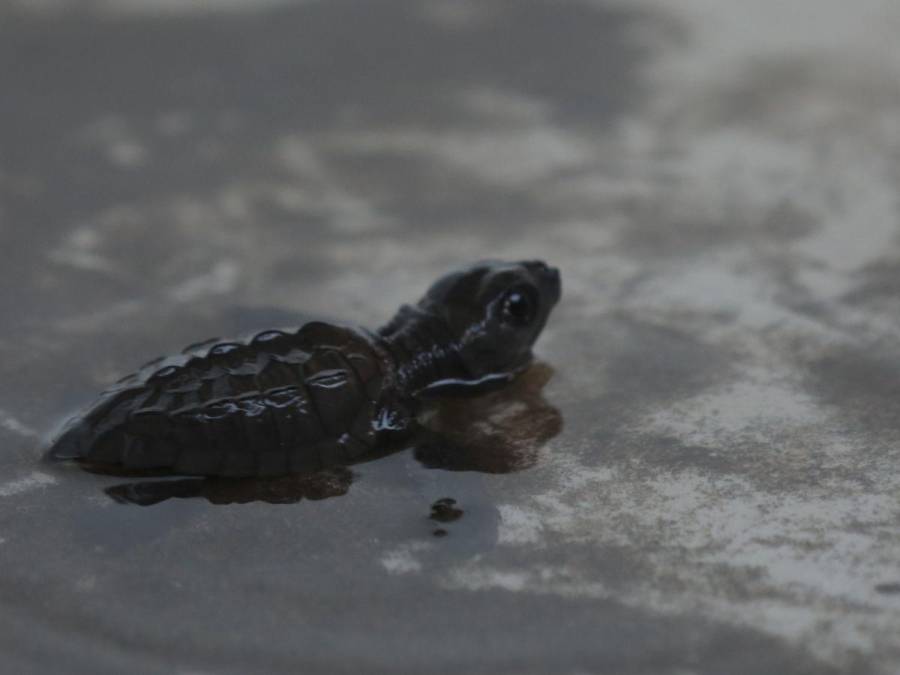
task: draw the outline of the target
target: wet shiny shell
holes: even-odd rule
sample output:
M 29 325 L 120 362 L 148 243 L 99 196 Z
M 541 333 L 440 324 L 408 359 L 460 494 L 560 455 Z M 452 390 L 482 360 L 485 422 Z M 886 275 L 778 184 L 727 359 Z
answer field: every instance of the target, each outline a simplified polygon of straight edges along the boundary
M 181 474 L 236 476 L 264 476 L 314 470 L 358 459 L 378 443 L 375 420 L 385 415 L 379 402 L 385 380 L 385 363 L 368 335 L 353 329 L 312 322 L 295 331 L 265 331 L 244 342 L 219 342 L 194 345 L 177 357 L 155 360 L 108 391 L 85 415 L 72 422 L 51 452 L 56 458 L 77 457 L 90 462 L 120 465 L 128 469 L 169 469 Z

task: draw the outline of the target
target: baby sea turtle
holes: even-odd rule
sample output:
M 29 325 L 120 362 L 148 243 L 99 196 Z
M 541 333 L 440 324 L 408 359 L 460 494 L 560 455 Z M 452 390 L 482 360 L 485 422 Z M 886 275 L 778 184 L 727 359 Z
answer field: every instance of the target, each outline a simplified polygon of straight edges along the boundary
M 415 306 L 403 305 L 393 320 L 376 332 L 318 322 L 308 323 L 294 331 L 268 330 L 247 340 L 195 345 L 178 356 L 152 362 L 105 393 L 85 414 L 70 421 L 47 455 L 52 459 L 76 459 L 90 464 L 115 465 L 127 470 L 166 470 L 185 475 L 228 476 L 273 476 L 310 471 L 355 462 L 411 429 L 423 398 L 444 393 L 478 391 L 508 382 L 530 365 L 531 350 L 561 294 L 560 272 L 540 261 L 512 263 L 493 261 L 479 263 L 439 279 Z

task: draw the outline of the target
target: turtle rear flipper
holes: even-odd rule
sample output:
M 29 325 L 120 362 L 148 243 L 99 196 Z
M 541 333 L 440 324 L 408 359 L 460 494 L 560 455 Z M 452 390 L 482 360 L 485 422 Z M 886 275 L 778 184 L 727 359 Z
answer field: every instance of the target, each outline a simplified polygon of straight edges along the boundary
M 91 433 L 78 419 L 70 423 L 45 454 L 44 459 L 52 461 L 60 461 L 80 458 L 85 456 L 90 449 Z

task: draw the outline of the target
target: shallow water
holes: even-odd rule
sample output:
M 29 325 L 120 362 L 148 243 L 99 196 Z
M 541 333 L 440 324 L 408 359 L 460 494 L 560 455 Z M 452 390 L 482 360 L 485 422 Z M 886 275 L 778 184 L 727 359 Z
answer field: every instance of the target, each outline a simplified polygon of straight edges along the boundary
M 0 130 L 0 604 L 0 662 L 8 672 L 139 673 L 353 672 L 890 673 L 900 661 L 898 388 L 898 134 L 892 3 L 797 0 L 795 15 L 773 0 L 746 9 L 713 1 L 605 3 L 600 1 L 172 2 L 162 0 L 0 4 Z M 448 268 L 482 257 L 543 258 L 563 270 L 565 295 L 537 349 L 542 363 L 507 391 L 444 405 L 428 420 L 455 448 L 426 443 L 325 475 L 264 482 L 103 476 L 39 461 L 50 432 L 103 388 L 148 359 L 205 339 L 330 317 L 377 327 Z

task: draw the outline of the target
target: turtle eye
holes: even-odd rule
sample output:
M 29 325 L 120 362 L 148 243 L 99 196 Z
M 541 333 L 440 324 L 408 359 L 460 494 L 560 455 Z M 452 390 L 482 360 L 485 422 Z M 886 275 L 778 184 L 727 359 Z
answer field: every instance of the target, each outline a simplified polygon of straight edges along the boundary
M 510 290 L 503 296 L 501 312 L 504 321 L 508 323 L 520 326 L 524 326 L 529 324 L 534 320 L 536 305 L 532 296 L 526 289 L 519 288 Z

